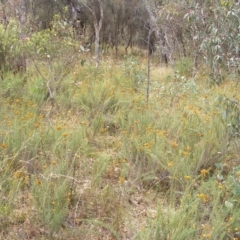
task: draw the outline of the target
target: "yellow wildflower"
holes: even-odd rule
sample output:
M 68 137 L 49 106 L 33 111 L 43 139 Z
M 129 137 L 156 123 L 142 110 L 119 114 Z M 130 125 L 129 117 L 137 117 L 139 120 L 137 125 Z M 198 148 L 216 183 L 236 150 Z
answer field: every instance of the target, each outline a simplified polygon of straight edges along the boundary
M 187 152 L 188 150 L 188 153 L 191 149 L 191 147 L 189 145 L 186 149 Z
M 6 148 L 7 145 L 4 143 L 2 143 L 1 146 L 2 149 Z
M 197 195 L 205 204 L 208 200 L 207 199 L 207 196 L 206 195 L 202 193 L 203 194 L 199 194 Z
M 69 134 L 65 132 L 61 134 L 63 135 L 61 136 L 65 137 Z
M 125 182 L 125 178 L 121 177 L 119 177 L 119 183 L 124 183 Z
M 60 128 L 62 127 L 58 125 L 55 129 L 58 130 L 62 129 Z
M 144 146 L 146 148 L 150 148 L 150 144 L 149 143 L 145 143 Z
M 168 167 L 172 167 L 173 163 L 172 162 L 168 162 L 167 165 Z
M 178 146 L 178 145 L 176 141 L 173 141 L 172 140 L 171 145 L 173 148 L 177 148 Z
M 204 169 L 203 169 L 200 171 L 203 177 L 206 177 L 208 173 L 208 170 Z
M 189 154 L 189 152 L 185 151 L 184 150 L 183 154 L 186 158 Z
M 15 178 L 21 178 L 22 176 L 22 172 L 19 170 L 17 170 L 14 174 Z
M 203 177 L 206 177 L 208 173 L 211 168 L 207 169 L 203 169 L 199 172 L 201 173 Z
M 209 233 L 207 234 L 202 234 L 202 237 L 205 238 L 211 238 L 211 234 Z
M 41 185 L 41 183 L 42 183 L 40 179 L 37 179 L 36 181 L 37 185 Z

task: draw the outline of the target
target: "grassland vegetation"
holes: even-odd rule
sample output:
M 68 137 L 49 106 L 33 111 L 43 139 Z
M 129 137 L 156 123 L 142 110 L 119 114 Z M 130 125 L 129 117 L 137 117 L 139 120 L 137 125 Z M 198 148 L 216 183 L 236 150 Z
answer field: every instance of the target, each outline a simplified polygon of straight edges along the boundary
M 42 31 L 25 40 L 25 46 L 28 64 L 27 71 L 16 73 L 2 68 L 0 87 L 0 239 L 6 239 L 175 239 L 239 239 L 240 215 L 239 108 L 239 85 L 230 79 L 219 85 L 209 85 L 206 76 L 206 65 L 193 76 L 189 71 L 187 59 L 173 68 L 161 67 L 152 64 L 149 100 L 146 104 L 146 72 L 147 60 L 140 56 L 127 55 L 120 60 L 105 56 L 96 71 L 91 55 L 87 52 L 80 52 L 76 41 L 57 26 L 50 31 Z M 11 54 L 22 54 L 22 50 L 16 49 Z M 9 48 L 7 41 L 3 41 L 2 46 Z M 12 36 L 0 35 L 8 40 Z M 11 35 L 16 31 L 11 27 Z

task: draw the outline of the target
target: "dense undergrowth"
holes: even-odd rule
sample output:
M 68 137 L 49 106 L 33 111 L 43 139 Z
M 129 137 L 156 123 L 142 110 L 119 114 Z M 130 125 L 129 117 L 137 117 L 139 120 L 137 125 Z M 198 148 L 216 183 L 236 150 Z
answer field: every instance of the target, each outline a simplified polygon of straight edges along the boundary
M 149 105 L 145 100 L 145 83 L 136 81 L 136 75 L 144 75 L 144 66 L 137 64 L 128 69 L 123 62 L 113 63 L 109 61 L 103 62 L 96 74 L 90 60 L 84 66 L 78 65 L 60 81 L 53 99 L 49 99 L 45 79 L 33 68 L 23 75 L 16 75 L 5 73 L 1 82 L 1 113 L 0 117 L 1 137 L 1 200 L 0 205 L 1 227 L 1 239 L 47 239 L 51 237 L 55 239 L 214 239 L 237 239 L 239 220 L 240 175 L 238 126 L 239 120 L 238 85 L 230 82 L 210 88 L 203 79 L 175 79 L 172 69 L 154 69 L 152 79 Z
M 64 51 L 59 51 L 57 56 L 39 56 L 29 60 L 27 72 L 18 74 L 7 71 L 3 72 L 0 84 L 1 94 L 0 135 L 0 239 L 170 239 L 240 239 L 240 186 L 239 137 L 239 85 L 230 79 L 219 86 L 211 85 L 202 70 L 195 78 L 187 76 L 175 76 L 173 69 L 152 67 L 149 103 L 146 103 L 146 65 L 144 60 L 129 55 L 123 60 L 104 59 L 97 71 L 89 55 L 79 54 L 80 58 L 71 59 L 69 49 L 67 49 L 68 56 Z

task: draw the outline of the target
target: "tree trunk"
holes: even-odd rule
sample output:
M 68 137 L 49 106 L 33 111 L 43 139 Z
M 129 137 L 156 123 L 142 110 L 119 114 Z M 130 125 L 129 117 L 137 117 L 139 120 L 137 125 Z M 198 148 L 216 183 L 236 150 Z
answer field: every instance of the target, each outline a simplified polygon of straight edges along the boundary
M 95 56 L 96 68 L 98 68 L 100 59 L 99 47 L 100 43 L 100 32 L 102 27 L 103 17 L 103 0 L 97 0 L 98 2 L 99 7 L 99 11 L 100 15 L 98 20 L 97 15 L 95 8 L 96 6 L 96 1 L 94 0 L 90 0 L 90 6 L 84 3 L 81 3 L 86 7 L 87 7 L 90 12 L 91 12 L 93 19 L 94 28 L 95 34 Z
M 69 12 L 70 12 L 71 20 L 74 21 L 77 17 L 77 10 L 78 12 L 77 6 L 76 6 L 74 1 L 72 0 L 68 0 Z
M 27 9 L 26 0 L 20 0 L 19 5 L 19 14 L 20 30 L 20 39 L 23 41 L 25 39 L 26 35 L 25 31 L 27 18 Z M 14 71 L 19 72 L 26 72 L 27 65 L 26 62 L 26 57 L 24 53 L 20 53 L 22 54 L 17 58 L 19 59 L 15 59 L 15 62 L 16 66 L 14 66 Z
M 99 52 L 100 36 L 100 31 L 99 27 L 96 27 L 95 30 L 95 54 L 96 64 L 96 68 L 98 68 L 100 59 Z
M 99 52 L 100 36 L 100 32 L 102 27 L 103 17 L 103 4 L 102 0 L 98 0 L 99 4 L 100 12 L 100 18 L 98 24 L 98 28 L 95 35 L 95 48 L 96 64 L 96 68 L 98 68 L 100 59 L 99 56 Z
M 157 42 L 161 45 L 162 49 L 162 54 L 161 52 L 162 57 L 167 65 L 168 62 L 168 57 L 166 53 L 166 44 L 164 43 L 165 41 L 163 34 L 161 34 L 157 25 L 157 15 L 154 11 L 154 4 L 152 1 L 148 0 L 144 0 L 145 6 L 146 9 L 148 14 L 148 18 L 150 29 L 154 35 Z M 152 47 L 154 47 L 153 45 Z
M 19 3 L 19 19 L 21 26 L 25 26 L 23 25 L 25 24 L 27 19 L 26 18 L 27 9 L 26 6 L 26 0 L 20 0 Z
M 154 16 L 154 11 L 152 6 L 152 2 L 147 0 L 143 1 L 145 2 L 145 7 L 147 11 L 149 18 L 149 23 L 150 27 L 152 30 L 158 42 L 159 41 L 160 43 L 160 38 L 161 38 L 159 30 L 157 26 L 157 19 L 155 15 Z
M 151 50 L 150 46 L 151 42 L 150 41 L 152 33 L 152 32 L 151 28 L 148 33 L 147 46 L 148 44 L 148 56 L 147 71 L 147 81 L 146 96 L 146 102 L 148 105 L 149 101 L 149 97 L 150 85 L 151 65 L 151 55 L 150 48 Z

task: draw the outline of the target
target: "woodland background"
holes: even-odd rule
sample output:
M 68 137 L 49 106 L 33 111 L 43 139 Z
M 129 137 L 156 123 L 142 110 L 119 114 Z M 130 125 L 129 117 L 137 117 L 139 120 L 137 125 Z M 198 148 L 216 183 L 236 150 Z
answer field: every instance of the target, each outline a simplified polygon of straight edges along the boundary
M 0 0 L 0 239 L 63 239 L 89 239 L 184 240 L 202 239 L 235 240 L 240 239 L 240 88 L 239 84 L 240 62 L 240 2 L 231 0 L 130 0 Z

